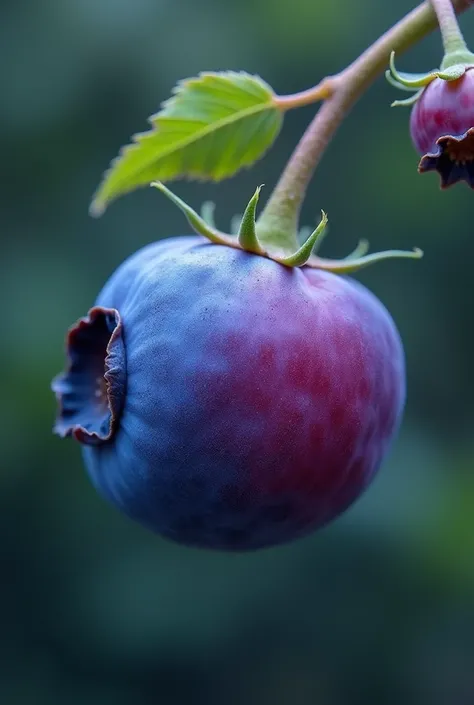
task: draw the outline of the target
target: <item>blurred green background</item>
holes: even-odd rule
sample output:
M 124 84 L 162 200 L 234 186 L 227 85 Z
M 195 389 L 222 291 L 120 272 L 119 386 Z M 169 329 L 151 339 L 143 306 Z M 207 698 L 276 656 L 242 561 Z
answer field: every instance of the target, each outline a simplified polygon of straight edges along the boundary
M 425 260 L 386 262 L 357 276 L 390 308 L 406 345 L 409 393 L 403 430 L 373 486 L 341 519 L 314 536 L 285 547 L 248 555 L 213 554 L 170 545 L 130 522 L 96 495 L 82 468 L 79 446 L 51 435 L 55 406 L 49 380 L 62 368 L 65 329 L 88 310 L 103 282 L 124 258 L 148 242 L 187 231 L 182 215 L 158 193 L 148 188 L 119 200 L 99 221 L 88 217 L 88 203 L 102 172 L 131 134 L 147 128 L 146 117 L 156 111 L 178 80 L 203 70 L 240 69 L 261 74 L 280 94 L 301 90 L 343 67 L 410 7 L 412 2 L 277 0 L 3 0 L 0 11 L 1 86 L 0 137 L 2 160 L 0 292 L 1 298 L 0 512 L 2 569 L 0 585 L 0 704 L 7 705 L 345 705 L 387 704 L 472 705 L 474 701 L 474 424 L 472 192 L 463 184 L 441 194 L 435 174 L 417 175 L 417 157 L 408 138 L 408 110 L 389 108 L 396 92 L 381 77 L 348 118 L 324 158 L 305 204 L 304 221 L 312 225 L 323 207 L 330 215 L 331 234 L 323 248 L 328 257 L 347 254 L 361 236 L 370 238 L 373 249 L 422 247 Z M 217 202 L 217 222 L 224 228 L 261 182 L 268 193 L 314 109 L 289 114 L 277 145 L 255 168 L 219 185 L 179 183 L 174 190 L 196 207 L 209 198 Z M 423 70 L 439 64 L 440 40 L 435 34 L 397 62 L 402 70 Z M 460 20 L 474 44 L 474 12 Z

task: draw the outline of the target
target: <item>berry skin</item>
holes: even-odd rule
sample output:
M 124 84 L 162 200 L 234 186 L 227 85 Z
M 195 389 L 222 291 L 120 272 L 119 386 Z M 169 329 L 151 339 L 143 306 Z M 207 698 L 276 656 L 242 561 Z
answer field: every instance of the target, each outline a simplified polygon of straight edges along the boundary
M 68 334 L 69 369 L 52 383 L 60 405 L 55 431 L 62 436 L 72 435 L 82 443 L 84 461 L 95 489 L 130 517 L 170 540 L 191 546 L 234 551 L 252 550 L 289 542 L 326 524 L 346 510 L 369 485 L 383 460 L 400 423 L 405 397 L 405 366 L 403 348 L 392 318 L 375 296 L 354 280 L 310 267 L 290 268 L 262 256 L 210 242 L 198 235 L 164 240 L 138 251 L 117 269 L 100 293 L 95 307 Z
M 426 87 L 412 109 L 410 124 L 411 137 L 416 148 L 422 156 L 419 166 L 419 172 L 436 171 L 440 174 L 441 186 L 444 190 L 460 181 L 464 181 L 474 189 L 474 69 L 469 69 L 461 78 L 451 81 L 436 78 Z

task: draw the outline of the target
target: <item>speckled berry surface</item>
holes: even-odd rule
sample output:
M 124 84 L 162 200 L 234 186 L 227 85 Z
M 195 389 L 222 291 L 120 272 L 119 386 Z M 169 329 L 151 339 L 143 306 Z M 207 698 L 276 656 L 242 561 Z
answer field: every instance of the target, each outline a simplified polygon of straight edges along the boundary
M 474 188 L 474 69 L 469 69 L 459 80 L 448 81 L 437 78 L 426 87 L 412 109 L 410 120 L 410 131 L 413 142 L 417 150 L 423 157 L 420 163 L 420 171 L 438 171 L 441 178 L 441 186 L 448 187 L 460 181 L 465 181 Z
M 56 428 L 61 435 L 75 435 L 82 443 L 86 468 L 97 490 L 130 517 L 167 538 L 188 545 L 227 550 L 250 550 L 289 542 L 323 526 L 346 510 L 371 483 L 399 426 L 405 399 L 405 372 L 403 348 L 392 318 L 376 297 L 354 280 L 315 269 L 286 267 L 266 258 L 190 236 L 161 241 L 136 253 L 115 272 L 101 292 L 91 315 L 81 322 L 87 345 L 72 331 L 69 335 L 70 369 L 52 384 L 61 403 Z M 100 364 L 108 376 L 106 385 L 101 384 Z

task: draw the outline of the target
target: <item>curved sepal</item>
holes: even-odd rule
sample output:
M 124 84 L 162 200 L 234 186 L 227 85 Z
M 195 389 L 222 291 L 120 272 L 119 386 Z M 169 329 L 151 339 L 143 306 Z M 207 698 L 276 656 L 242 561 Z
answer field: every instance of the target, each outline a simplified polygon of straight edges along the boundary
M 390 70 L 385 70 L 385 77 L 388 83 L 399 90 L 412 93 L 418 90 L 418 88 L 408 87 L 397 81 L 393 76 Z
M 338 260 L 323 259 L 316 257 L 312 258 L 307 262 L 307 266 L 333 272 L 340 274 L 346 274 L 355 272 L 368 266 L 384 260 L 400 258 L 420 259 L 423 255 L 422 249 L 416 248 L 412 251 L 391 250 L 375 253 L 360 257 Z
M 457 80 L 464 74 L 467 69 L 466 64 L 457 64 L 441 69 L 434 69 L 425 73 L 414 73 L 400 72 L 396 69 L 395 62 L 395 51 L 390 54 L 390 80 L 386 74 L 387 79 L 391 84 L 404 89 L 419 89 L 426 86 L 437 78 L 448 81 Z
M 185 215 L 190 225 L 196 233 L 202 235 L 212 242 L 220 244 L 230 245 L 234 247 L 238 246 L 230 236 L 212 227 L 192 208 L 160 182 L 156 181 L 149 184 L 153 187 L 158 189 L 174 203 Z
M 424 87 L 408 98 L 400 100 L 396 100 L 391 103 L 391 107 L 410 107 L 415 104 L 420 97 L 424 90 Z
M 257 254 L 262 254 L 264 251 L 259 242 L 256 230 L 256 222 L 255 217 L 257 204 L 262 186 L 259 186 L 250 200 L 244 212 L 238 231 L 238 239 L 240 247 L 244 250 L 249 252 L 253 252 Z
M 295 267 L 299 267 L 305 265 L 308 261 L 314 249 L 318 247 L 322 241 L 328 220 L 327 214 L 323 211 L 321 211 L 321 221 L 317 227 L 298 250 L 292 255 L 280 258 L 273 258 L 277 261 L 286 266 Z

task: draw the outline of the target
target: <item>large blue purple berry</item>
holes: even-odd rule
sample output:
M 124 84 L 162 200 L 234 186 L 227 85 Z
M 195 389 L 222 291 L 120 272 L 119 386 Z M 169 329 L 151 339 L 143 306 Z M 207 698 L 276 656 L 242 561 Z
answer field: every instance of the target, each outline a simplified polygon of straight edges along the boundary
M 60 405 L 55 431 L 62 436 L 72 435 L 82 443 L 85 465 L 97 490 L 126 514 L 155 532 L 183 544 L 217 549 L 248 550 L 284 543 L 309 533 L 338 516 L 357 499 L 373 479 L 399 426 L 405 397 L 405 371 L 402 344 L 390 315 L 374 295 L 352 279 L 310 267 L 290 268 L 267 257 L 207 241 L 203 236 L 168 239 L 142 249 L 121 265 L 106 284 L 91 311 L 70 330 L 68 337 L 69 369 L 52 383 Z

